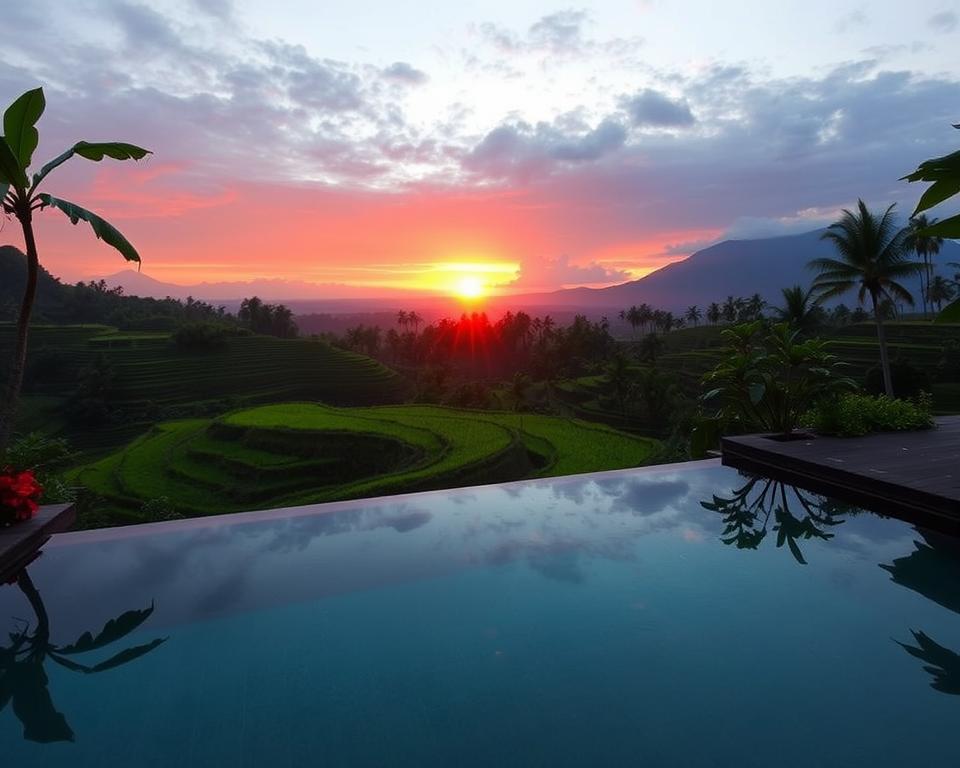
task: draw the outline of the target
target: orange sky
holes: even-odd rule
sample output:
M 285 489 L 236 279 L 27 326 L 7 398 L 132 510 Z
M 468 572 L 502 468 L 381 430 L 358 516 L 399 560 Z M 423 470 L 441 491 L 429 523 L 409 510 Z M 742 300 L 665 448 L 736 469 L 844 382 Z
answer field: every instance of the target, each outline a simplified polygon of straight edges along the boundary
M 525 188 L 465 190 L 425 186 L 397 192 L 353 191 L 317 185 L 236 184 L 194 193 L 183 170 L 150 160 L 146 163 L 84 166 L 88 179 L 75 175 L 69 197 L 101 213 L 125 233 L 143 255 L 142 271 L 158 280 L 183 284 L 268 278 L 324 283 L 330 282 L 449 292 L 465 275 L 478 275 L 485 285 L 495 290 L 546 290 L 585 281 L 563 281 L 563 268 L 538 276 L 537 268 L 564 252 L 571 254 L 570 264 L 594 264 L 624 273 L 622 277 L 598 281 L 602 284 L 640 276 L 676 258 L 663 255 L 665 243 L 701 239 L 703 232 L 680 232 L 643 241 L 624 239 L 613 227 L 609 233 L 597 229 L 603 222 L 579 220 L 561 205 L 536 204 L 539 192 Z M 117 272 L 127 266 L 111 248 L 95 240 L 83 224 L 75 229 L 55 211 L 46 211 L 36 219 L 42 262 L 55 274 L 69 281 Z M 522 284 L 510 285 L 522 270 L 526 276 Z

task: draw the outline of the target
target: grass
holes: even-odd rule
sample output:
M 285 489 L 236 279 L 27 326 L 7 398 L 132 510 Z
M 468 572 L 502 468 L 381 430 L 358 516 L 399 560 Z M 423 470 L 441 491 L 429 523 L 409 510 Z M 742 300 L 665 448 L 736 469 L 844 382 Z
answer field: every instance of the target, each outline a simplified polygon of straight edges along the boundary
M 237 411 L 218 419 L 179 420 L 161 424 L 123 449 L 75 471 L 72 478 L 105 501 L 106 509 L 117 513 L 108 522 L 135 521 L 142 503 L 166 496 L 182 515 L 193 516 L 481 483 L 637 466 L 649 460 L 659 447 L 657 441 L 627 435 L 602 426 L 550 416 L 466 410 L 429 406 L 397 406 L 338 408 L 311 403 L 285 403 Z

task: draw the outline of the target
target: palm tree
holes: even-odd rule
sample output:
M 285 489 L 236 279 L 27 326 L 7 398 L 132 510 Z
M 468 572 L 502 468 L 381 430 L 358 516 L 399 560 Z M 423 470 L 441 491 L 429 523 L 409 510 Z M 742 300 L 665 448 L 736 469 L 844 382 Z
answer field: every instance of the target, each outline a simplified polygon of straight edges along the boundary
M 685 319 L 698 327 L 699 322 L 702 317 L 702 314 L 699 308 L 695 305 L 691 305 L 687 310 L 685 314 Z
M 926 215 L 921 213 L 911 219 L 908 226 L 907 247 L 921 257 L 923 262 L 923 269 L 920 273 L 921 283 L 921 293 L 923 304 L 923 311 L 925 318 L 927 314 L 927 294 L 931 283 L 934 257 L 938 254 L 944 241 L 942 237 L 928 234 L 924 231 L 936 223 L 937 219 L 929 219 Z
M 409 317 L 407 312 L 403 310 L 397 311 L 396 319 L 397 323 L 401 328 L 405 328 L 409 321 Z
M 755 293 L 746 303 L 745 307 L 746 311 L 753 320 L 759 319 L 762 317 L 763 311 L 766 307 L 767 303 L 759 293 Z
M 531 382 L 530 378 L 527 375 L 517 372 L 510 384 L 510 393 L 514 412 L 519 415 L 519 432 L 523 433 L 523 408 Z
M 717 302 L 712 302 L 707 309 L 706 316 L 707 320 L 713 325 L 718 324 L 722 316 L 722 311 L 720 306 Z
M 807 335 L 813 331 L 820 323 L 822 315 L 822 310 L 813 298 L 813 288 L 804 290 L 799 284 L 791 287 L 782 289 L 784 303 L 783 307 L 775 307 L 774 312 L 780 322 L 786 322 L 795 330 Z
M 723 319 L 728 323 L 732 323 L 736 321 L 738 312 L 738 300 L 731 295 L 726 300 L 723 304 L 721 310 Z
M 936 305 L 938 312 L 942 310 L 942 305 L 944 301 L 948 301 L 953 298 L 955 289 L 952 283 L 948 280 L 940 275 L 936 275 L 929 279 L 925 297 L 930 301 L 931 305 Z
M 410 311 L 407 315 L 407 319 L 410 324 L 413 325 L 415 334 L 418 332 L 419 324 L 423 322 L 423 317 L 415 311 Z
M 821 238 L 831 241 L 837 250 L 838 258 L 821 258 L 810 261 L 810 267 L 820 270 L 813 286 L 820 301 L 857 289 L 860 303 L 870 297 L 876 323 L 885 391 L 889 397 L 894 395 L 881 303 L 885 300 L 893 302 L 900 300 L 913 305 L 913 296 L 899 281 L 912 276 L 923 267 L 923 263 L 908 259 L 907 230 L 898 228 L 893 213 L 894 205 L 889 206 L 880 216 L 871 212 L 862 200 L 858 200 L 858 207 L 855 213 L 845 209 L 840 219 L 829 227 Z

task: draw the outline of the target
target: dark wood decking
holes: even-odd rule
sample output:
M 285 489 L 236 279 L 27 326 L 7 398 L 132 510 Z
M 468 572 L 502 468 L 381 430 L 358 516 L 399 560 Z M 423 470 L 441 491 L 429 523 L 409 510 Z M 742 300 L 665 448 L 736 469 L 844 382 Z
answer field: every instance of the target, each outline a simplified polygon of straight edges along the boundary
M 76 520 L 75 508 L 71 503 L 42 506 L 32 520 L 0 529 L 0 584 L 4 583 L 14 576 L 22 567 L 30 562 L 38 551 L 52 534 L 68 530 Z
M 852 504 L 921 524 L 960 534 L 960 415 L 936 419 L 936 429 L 912 432 L 885 433 L 856 438 L 818 437 L 786 441 L 776 440 L 762 434 L 722 438 L 721 443 L 723 464 L 767 475 L 838 498 Z

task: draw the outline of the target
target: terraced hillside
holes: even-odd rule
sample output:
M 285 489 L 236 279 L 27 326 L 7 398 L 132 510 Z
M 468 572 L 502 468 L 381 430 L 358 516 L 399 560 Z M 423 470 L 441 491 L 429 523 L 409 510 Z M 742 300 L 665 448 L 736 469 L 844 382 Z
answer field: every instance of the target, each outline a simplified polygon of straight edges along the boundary
M 307 403 L 287 403 L 233 412 L 217 419 L 192 419 L 162 423 L 122 450 L 76 471 L 73 478 L 105 501 L 111 523 L 142 522 L 142 503 L 165 496 L 180 515 L 194 516 L 520 479 L 636 466 L 648 462 L 659 445 L 653 440 L 635 437 L 595 424 L 548 416 L 448 409 L 430 406 L 390 406 L 363 408 L 339 408 Z
M 362 405 L 399 402 L 403 396 L 402 382 L 394 372 L 369 357 L 341 350 L 319 341 L 281 339 L 265 336 L 239 336 L 229 338 L 224 349 L 200 352 L 179 351 L 166 333 L 147 332 L 127 333 L 105 326 L 38 326 L 32 329 L 23 430 L 42 425 L 68 434 L 80 448 L 119 446 L 147 428 L 159 416 L 204 414 L 224 411 L 242 404 L 307 398 L 337 405 Z M 107 399 L 116 416 L 94 429 L 69 424 L 62 416 L 63 405 L 76 390 L 84 369 L 103 364 L 109 372 Z M 0 360 L 9 355 L 13 339 L 12 325 L 0 325 Z

